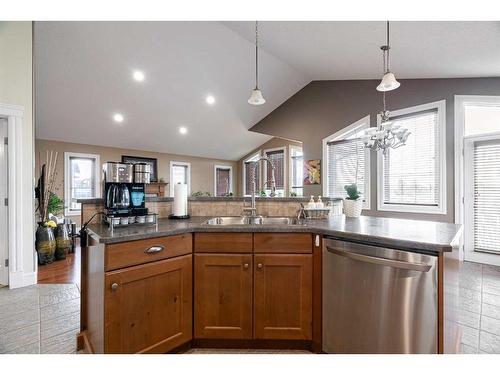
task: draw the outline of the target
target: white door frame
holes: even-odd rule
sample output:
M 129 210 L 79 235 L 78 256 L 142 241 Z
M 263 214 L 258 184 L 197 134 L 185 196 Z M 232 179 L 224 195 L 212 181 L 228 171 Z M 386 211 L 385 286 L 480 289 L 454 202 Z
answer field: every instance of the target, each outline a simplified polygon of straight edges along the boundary
M 215 198 L 217 195 L 217 169 L 229 169 L 229 180 L 230 192 L 234 194 L 233 181 L 233 169 L 231 165 L 214 164 L 214 191 L 213 191 Z
M 37 269 L 36 254 L 34 248 L 34 196 L 33 192 L 34 176 L 34 142 L 31 134 L 26 134 L 27 130 L 23 126 L 24 108 L 20 105 L 0 104 L 0 117 L 7 118 L 8 126 L 8 195 L 9 199 L 8 210 L 9 288 L 15 288 L 35 284 L 37 280 Z M 30 136 L 30 143 L 26 140 Z
M 455 109 L 454 114 L 454 164 L 454 177 L 455 185 L 454 189 L 455 201 L 455 223 L 466 226 L 464 215 L 465 215 L 465 183 L 464 172 L 465 164 L 464 160 L 465 132 L 465 115 L 464 108 L 467 104 L 500 105 L 500 96 L 463 95 L 455 95 L 454 98 Z M 463 233 L 459 246 L 459 258 L 461 261 L 466 260 L 465 253 L 465 246 L 464 246 L 467 228 L 464 228 Z
M 0 154 L 0 210 L 2 213 L 0 216 L 0 285 L 8 285 L 8 269 L 4 262 L 8 260 L 9 256 L 8 251 L 8 207 L 4 206 L 4 199 L 8 199 L 8 151 L 7 144 L 4 144 L 4 139 L 8 139 L 8 119 L 0 117 L 0 150 L 3 150 Z

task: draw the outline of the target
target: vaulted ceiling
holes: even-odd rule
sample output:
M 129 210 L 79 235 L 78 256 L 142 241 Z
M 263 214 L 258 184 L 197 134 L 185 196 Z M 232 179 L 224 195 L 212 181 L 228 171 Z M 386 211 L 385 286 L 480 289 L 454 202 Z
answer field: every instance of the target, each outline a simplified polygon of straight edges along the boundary
M 246 131 L 312 80 L 374 79 L 381 76 L 382 64 L 379 48 L 385 41 L 385 22 L 261 22 L 260 85 L 267 101 L 263 106 L 251 106 L 246 102 L 254 83 L 254 22 L 35 22 L 36 137 L 45 139 L 236 160 L 271 137 Z M 471 77 L 500 76 L 500 22 L 392 22 L 391 27 L 391 65 L 398 78 Z M 145 73 L 145 81 L 136 83 L 131 75 L 137 68 Z M 123 113 L 124 121 L 118 124 L 111 119 L 114 113 Z M 204 99 L 212 94 L 216 104 L 208 105 Z M 187 135 L 180 134 L 178 130 L 182 125 L 188 129 Z

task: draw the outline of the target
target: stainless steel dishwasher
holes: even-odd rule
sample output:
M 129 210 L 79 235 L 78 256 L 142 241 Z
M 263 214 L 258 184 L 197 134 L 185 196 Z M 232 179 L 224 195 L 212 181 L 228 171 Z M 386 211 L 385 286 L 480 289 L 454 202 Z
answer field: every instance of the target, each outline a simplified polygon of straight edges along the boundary
M 343 241 L 326 237 L 323 247 L 323 275 L 322 288 L 323 306 L 322 310 L 323 332 L 323 351 L 329 353 L 357 354 L 384 353 L 438 353 L 438 322 L 437 257 L 423 254 Z

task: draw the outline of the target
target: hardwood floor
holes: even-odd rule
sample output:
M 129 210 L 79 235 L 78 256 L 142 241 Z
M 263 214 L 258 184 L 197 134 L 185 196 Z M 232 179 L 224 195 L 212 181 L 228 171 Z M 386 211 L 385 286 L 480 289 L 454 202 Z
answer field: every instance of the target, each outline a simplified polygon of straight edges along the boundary
M 80 247 L 77 246 L 74 253 L 69 254 L 64 260 L 55 261 L 51 264 L 43 265 L 38 267 L 38 284 L 65 284 L 69 283 L 74 284 L 80 284 L 80 268 L 81 256 Z

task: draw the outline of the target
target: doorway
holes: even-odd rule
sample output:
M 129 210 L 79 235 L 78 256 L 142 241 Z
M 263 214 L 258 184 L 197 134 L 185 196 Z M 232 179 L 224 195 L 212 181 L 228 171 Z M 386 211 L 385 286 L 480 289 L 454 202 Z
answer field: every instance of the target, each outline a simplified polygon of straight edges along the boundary
M 463 255 L 464 260 L 492 265 L 500 265 L 500 97 L 467 97 L 466 101 L 460 101 L 461 106 L 458 120 L 463 121 L 457 125 L 457 132 L 462 132 L 461 146 L 463 150 L 461 159 L 462 169 L 462 201 L 457 210 L 461 212 L 464 228 Z
M 8 202 L 8 160 L 7 139 L 8 123 L 6 118 L 0 118 L 0 286 L 4 286 L 8 285 L 8 208 L 7 204 Z

